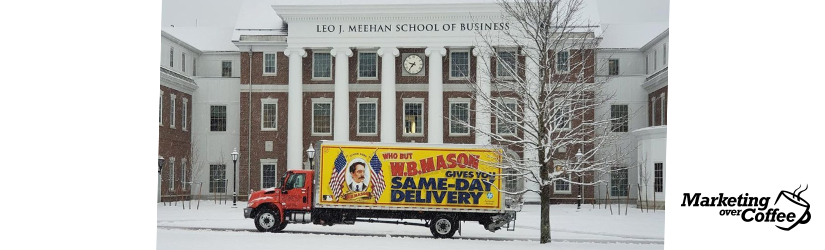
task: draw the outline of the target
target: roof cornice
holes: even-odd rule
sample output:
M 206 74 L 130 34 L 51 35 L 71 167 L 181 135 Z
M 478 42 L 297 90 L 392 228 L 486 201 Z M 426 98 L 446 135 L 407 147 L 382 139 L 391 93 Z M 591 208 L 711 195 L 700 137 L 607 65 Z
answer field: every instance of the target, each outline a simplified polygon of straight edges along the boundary
M 669 28 L 668 28 L 660 34 L 650 41 L 640 48 L 641 51 L 645 51 L 669 35 Z
M 473 4 L 461 3 L 453 3 L 451 4 L 406 4 L 402 5 L 398 4 L 370 5 L 272 5 L 272 7 L 281 18 L 286 22 L 293 20 L 334 19 L 345 19 L 374 20 L 419 17 L 430 19 L 435 18 L 444 18 L 465 17 L 470 16 L 478 18 L 487 16 L 492 17 L 500 17 L 502 14 L 501 7 L 494 3 L 477 3 Z M 364 16 L 364 13 L 373 13 L 368 16 Z
M 166 31 L 161 30 L 162 37 L 166 38 L 175 43 L 199 54 L 203 53 L 202 52 L 202 51 L 191 45 L 166 32 Z

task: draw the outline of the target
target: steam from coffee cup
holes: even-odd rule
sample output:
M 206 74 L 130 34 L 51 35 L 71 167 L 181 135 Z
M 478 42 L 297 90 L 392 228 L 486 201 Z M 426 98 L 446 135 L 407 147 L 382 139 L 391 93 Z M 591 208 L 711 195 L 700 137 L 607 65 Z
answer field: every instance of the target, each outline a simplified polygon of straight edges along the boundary
M 781 191 L 778 195 L 773 207 L 779 208 L 782 211 L 788 213 L 794 213 L 795 217 L 793 221 L 786 220 L 782 222 L 777 222 L 780 224 L 775 226 L 783 230 L 788 231 L 800 224 L 805 224 L 809 222 L 811 218 L 810 209 L 810 204 L 799 195 L 807 189 L 807 185 L 806 188 L 798 193 L 786 191 Z

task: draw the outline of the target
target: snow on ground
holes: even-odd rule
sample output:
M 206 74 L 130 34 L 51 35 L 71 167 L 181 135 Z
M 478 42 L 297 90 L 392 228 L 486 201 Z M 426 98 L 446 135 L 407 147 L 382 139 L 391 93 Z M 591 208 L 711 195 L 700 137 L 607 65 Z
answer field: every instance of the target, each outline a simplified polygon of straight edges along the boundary
M 519 212 L 514 231 L 501 230 L 494 233 L 486 230 L 475 222 L 463 222 L 461 236 L 457 233 L 453 239 L 433 239 L 427 227 L 357 222 L 353 225 L 322 226 L 309 224 L 289 224 L 282 233 L 261 233 L 256 230 L 252 219 L 244 219 L 242 209 L 246 206 L 246 202 L 239 202 L 237 208 L 232 208 L 231 203 L 217 205 L 212 201 L 201 201 L 199 210 L 194 208 L 197 201 L 192 201 L 193 209 L 182 209 L 180 202 L 177 206 L 166 206 L 158 203 L 158 249 L 192 249 L 207 250 L 212 249 L 265 248 L 312 249 L 318 247 L 333 246 L 339 249 L 363 249 L 366 243 L 379 249 L 425 249 L 429 247 L 465 249 L 500 249 L 504 248 L 527 249 L 539 249 L 539 205 L 525 205 L 523 210 Z M 628 210 L 628 215 L 617 215 L 617 206 L 613 206 L 614 214 L 610 215 L 610 210 L 584 205 L 578 211 L 575 205 L 552 205 L 551 210 L 551 231 L 554 247 L 565 249 L 663 249 L 665 211 L 643 213 L 631 206 Z M 420 220 L 407 220 L 412 223 Z

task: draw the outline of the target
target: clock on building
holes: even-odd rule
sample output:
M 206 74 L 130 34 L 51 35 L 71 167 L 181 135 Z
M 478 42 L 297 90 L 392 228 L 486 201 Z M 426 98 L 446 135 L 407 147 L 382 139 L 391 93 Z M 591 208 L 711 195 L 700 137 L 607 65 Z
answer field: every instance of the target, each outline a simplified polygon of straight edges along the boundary
M 414 75 L 420 73 L 423 68 L 423 61 L 421 57 L 419 55 L 415 54 L 410 54 L 404 59 L 403 63 L 403 67 L 407 73 L 412 74 Z

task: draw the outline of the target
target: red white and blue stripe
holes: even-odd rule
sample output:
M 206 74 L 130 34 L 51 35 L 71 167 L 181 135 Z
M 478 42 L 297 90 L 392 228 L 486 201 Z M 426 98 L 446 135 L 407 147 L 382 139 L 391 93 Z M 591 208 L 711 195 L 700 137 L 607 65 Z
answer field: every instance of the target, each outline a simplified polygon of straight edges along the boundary
M 375 199 L 377 203 L 385 188 L 385 184 L 382 169 L 382 165 L 377 155 L 377 151 L 376 151 L 370 161 L 370 165 L 373 171 L 371 177 L 372 187 L 372 191 L 371 193 Z
M 346 165 L 347 162 L 342 149 L 338 156 L 334 162 L 334 167 L 335 165 L 334 171 L 332 177 L 330 181 L 330 187 L 333 192 L 334 198 L 338 198 L 341 197 L 342 191 L 342 187 L 345 179 Z

